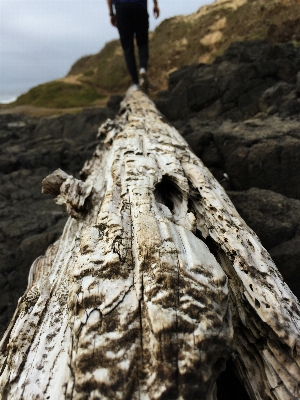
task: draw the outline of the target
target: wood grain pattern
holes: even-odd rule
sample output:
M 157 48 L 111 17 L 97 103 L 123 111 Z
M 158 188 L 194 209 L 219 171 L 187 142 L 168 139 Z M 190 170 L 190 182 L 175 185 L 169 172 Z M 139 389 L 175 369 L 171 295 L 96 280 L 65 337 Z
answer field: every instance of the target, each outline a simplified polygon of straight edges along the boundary
M 300 320 L 299 303 L 284 283 L 274 264 L 256 236 L 240 217 L 222 188 L 194 154 L 176 130 L 164 122 L 152 102 L 141 91 L 129 91 L 114 122 L 109 119 L 99 130 L 99 137 L 104 136 L 92 159 L 86 163 L 82 171 L 83 182 L 58 171 L 45 179 L 43 185 L 58 197 L 58 202 L 65 205 L 70 216 L 60 240 L 50 247 L 44 256 L 36 260 L 31 269 L 27 291 L 20 300 L 12 321 L 1 343 L 0 378 L 2 399 L 195 399 L 216 400 L 215 382 L 232 352 L 251 399 L 299 399 L 299 334 Z

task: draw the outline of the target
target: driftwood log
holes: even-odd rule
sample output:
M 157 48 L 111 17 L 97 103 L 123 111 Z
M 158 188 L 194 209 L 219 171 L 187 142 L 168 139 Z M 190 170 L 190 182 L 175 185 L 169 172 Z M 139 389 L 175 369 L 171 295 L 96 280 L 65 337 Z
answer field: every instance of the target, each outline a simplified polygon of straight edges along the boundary
M 273 262 L 256 235 L 243 221 L 220 185 L 192 152 L 177 131 L 165 123 L 152 102 L 141 91 L 129 91 L 115 120 L 106 122 L 99 130 L 104 137 L 91 160 L 84 165 L 81 182 L 58 169 L 43 181 L 44 192 L 56 194 L 58 204 L 64 204 L 70 216 L 61 238 L 33 263 L 29 276 L 28 287 L 1 342 L 0 377 L 2 399 L 188 399 L 209 400 L 216 399 L 216 379 L 223 369 L 229 356 L 233 355 L 238 371 L 251 399 L 291 400 L 299 398 L 300 366 L 300 309 L 298 301 L 283 281 Z

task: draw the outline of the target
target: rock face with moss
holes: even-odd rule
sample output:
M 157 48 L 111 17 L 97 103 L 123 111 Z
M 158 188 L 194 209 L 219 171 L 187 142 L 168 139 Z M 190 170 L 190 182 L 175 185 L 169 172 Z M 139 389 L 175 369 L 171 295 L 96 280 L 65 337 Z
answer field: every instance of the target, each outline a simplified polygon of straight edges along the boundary
M 283 45 L 273 45 L 266 41 L 245 41 L 231 44 L 222 57 L 218 57 L 212 64 L 199 64 L 191 66 L 186 66 L 170 74 L 168 90 L 160 93 L 160 98 L 156 103 L 164 115 L 171 121 L 185 118 L 193 114 L 202 119 L 216 118 L 229 119 L 235 121 L 243 120 L 253 117 L 260 112 L 268 115 L 278 113 L 282 117 L 298 114 L 300 110 L 300 102 L 298 98 L 300 82 L 297 75 L 300 69 L 300 48 L 290 43 Z

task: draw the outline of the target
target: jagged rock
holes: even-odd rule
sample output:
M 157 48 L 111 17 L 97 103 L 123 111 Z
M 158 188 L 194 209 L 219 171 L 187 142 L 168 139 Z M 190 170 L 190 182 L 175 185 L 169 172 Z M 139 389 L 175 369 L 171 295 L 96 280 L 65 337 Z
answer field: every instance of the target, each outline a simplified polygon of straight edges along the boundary
M 272 97 L 278 99 L 288 95 L 288 92 L 294 92 L 291 98 L 285 98 L 285 104 L 281 104 L 280 110 L 276 109 L 270 109 L 271 114 L 278 111 L 287 115 L 293 115 L 299 112 L 300 104 L 296 94 L 296 77 L 300 67 L 300 50 L 291 44 L 285 44 L 281 46 L 273 45 L 264 41 L 255 41 L 251 42 L 241 42 L 232 44 L 222 57 L 218 57 L 212 65 L 201 64 L 184 67 L 170 75 L 168 92 L 156 102 L 159 109 L 168 119 L 172 121 L 182 118 L 190 117 L 192 113 L 197 113 L 202 118 L 214 118 L 218 117 L 227 118 L 237 121 L 249 118 L 262 111 L 267 112 L 266 103 L 271 91 L 264 93 L 274 85 Z M 287 82 L 291 86 L 286 86 L 284 90 L 279 90 L 277 86 L 278 82 Z
M 269 114 L 274 114 L 280 112 L 283 108 L 287 111 L 287 115 L 297 114 L 300 110 L 300 102 L 297 101 L 297 94 L 296 90 L 295 85 L 289 84 L 285 82 L 278 82 L 278 83 L 266 90 L 262 95 L 259 100 L 259 106 L 260 110 Z
M 300 199 L 300 187 L 298 183 L 300 166 L 300 144 L 299 121 L 295 119 L 283 119 L 278 116 L 272 116 L 264 119 L 256 118 L 237 123 L 228 121 L 221 122 L 216 121 L 212 122 L 204 121 L 195 117 L 190 119 L 181 127 L 180 131 L 199 157 L 204 160 L 207 165 L 219 180 L 224 179 L 224 174 L 228 175 L 229 181 L 226 180 L 226 189 L 237 190 L 245 190 L 255 187 L 272 190 L 288 197 Z

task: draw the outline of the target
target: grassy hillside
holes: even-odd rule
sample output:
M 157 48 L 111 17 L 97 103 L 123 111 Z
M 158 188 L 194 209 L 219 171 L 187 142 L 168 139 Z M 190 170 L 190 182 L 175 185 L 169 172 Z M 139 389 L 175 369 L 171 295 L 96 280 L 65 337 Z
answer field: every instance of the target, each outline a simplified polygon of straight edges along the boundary
M 39 107 L 47 106 L 53 108 L 65 108 L 86 106 L 96 101 L 97 100 L 106 97 L 93 88 L 87 85 L 75 84 L 67 83 L 59 81 L 55 81 L 47 83 L 35 87 L 31 89 L 26 93 L 22 95 L 15 101 L 15 105 L 21 105 L 30 104 Z
M 268 0 L 268 2 L 260 0 L 218 0 L 212 4 L 201 8 L 195 13 L 188 16 L 180 16 L 169 19 L 163 21 L 150 36 L 150 60 L 149 73 L 152 83 L 156 85 L 156 91 L 166 89 L 168 73 L 184 65 L 202 62 L 210 63 L 227 48 L 232 42 L 237 41 L 259 39 L 266 39 L 274 43 L 293 41 L 297 46 L 300 41 L 300 0 Z M 52 82 L 33 88 L 26 94 L 19 97 L 15 104 L 19 105 L 28 104 L 51 107 L 65 107 L 93 105 L 97 104 L 113 93 L 124 93 L 130 84 L 119 41 L 113 41 L 106 44 L 104 48 L 97 54 L 80 58 L 72 67 L 66 78 L 60 80 L 58 85 Z

